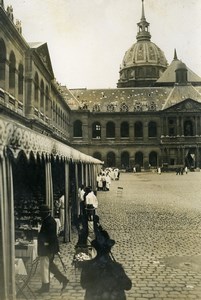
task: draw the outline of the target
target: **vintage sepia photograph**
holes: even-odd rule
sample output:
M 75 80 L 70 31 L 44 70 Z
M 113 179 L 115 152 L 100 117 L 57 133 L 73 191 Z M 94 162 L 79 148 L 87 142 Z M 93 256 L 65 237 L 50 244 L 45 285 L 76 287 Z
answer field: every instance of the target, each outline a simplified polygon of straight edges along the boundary
M 188 300 L 201 300 L 201 65 L 201 0 L 0 0 L 0 271 L 0 300 Z

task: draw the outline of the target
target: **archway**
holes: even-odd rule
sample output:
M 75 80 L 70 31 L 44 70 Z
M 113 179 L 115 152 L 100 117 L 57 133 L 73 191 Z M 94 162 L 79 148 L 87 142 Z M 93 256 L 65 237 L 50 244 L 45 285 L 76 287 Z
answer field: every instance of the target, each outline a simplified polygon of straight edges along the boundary
M 116 165 L 116 160 L 115 153 L 113 152 L 109 152 L 107 155 L 107 167 L 115 167 Z

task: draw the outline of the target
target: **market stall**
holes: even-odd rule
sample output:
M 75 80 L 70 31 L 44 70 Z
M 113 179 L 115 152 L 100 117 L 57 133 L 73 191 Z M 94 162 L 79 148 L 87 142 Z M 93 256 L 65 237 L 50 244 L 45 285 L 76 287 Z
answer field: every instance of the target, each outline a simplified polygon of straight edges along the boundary
M 81 175 L 81 182 L 93 184 L 92 178 L 96 178 L 96 172 L 98 172 L 102 162 L 78 151 L 69 146 L 14 122 L 1 118 L 0 121 L 0 213 L 1 217 L 0 230 L 0 265 L 2 272 L 2 278 L 0 281 L 1 292 L 5 299 L 15 299 L 15 262 L 16 250 L 15 245 L 18 238 L 19 230 L 22 229 L 25 242 L 33 243 L 34 231 L 38 224 L 39 219 L 38 208 L 41 203 L 49 204 L 53 213 L 54 207 L 54 186 L 52 172 L 52 167 L 53 163 L 58 162 L 62 164 L 63 172 L 63 176 L 62 181 L 65 188 L 65 225 L 64 242 L 70 242 L 71 220 L 71 209 L 75 215 L 78 208 L 76 202 L 76 190 L 78 179 Z M 73 170 L 74 177 L 69 180 L 69 169 Z M 71 192 L 73 182 L 75 193 L 72 198 Z M 92 164 L 96 167 L 91 168 Z M 27 249 L 31 248 L 29 244 Z M 80 167 L 77 169 L 78 163 Z M 79 175 L 76 169 L 79 170 Z M 90 177 L 91 182 L 88 181 Z

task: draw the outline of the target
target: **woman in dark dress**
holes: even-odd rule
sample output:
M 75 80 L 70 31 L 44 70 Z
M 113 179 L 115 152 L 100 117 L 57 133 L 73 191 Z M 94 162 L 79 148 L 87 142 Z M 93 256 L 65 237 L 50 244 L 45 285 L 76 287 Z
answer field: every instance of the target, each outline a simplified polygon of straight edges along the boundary
M 121 264 L 115 261 L 113 256 L 111 254 L 111 249 L 115 242 L 114 240 L 111 240 L 107 232 L 100 227 L 100 231 L 97 232 L 96 239 L 90 244 L 96 249 L 97 253 L 96 257 L 93 259 L 84 263 L 83 268 L 81 274 L 81 285 L 83 289 L 86 289 L 85 300 L 126 300 L 125 290 L 130 290 L 132 286 L 132 282 L 131 281 L 126 274 Z

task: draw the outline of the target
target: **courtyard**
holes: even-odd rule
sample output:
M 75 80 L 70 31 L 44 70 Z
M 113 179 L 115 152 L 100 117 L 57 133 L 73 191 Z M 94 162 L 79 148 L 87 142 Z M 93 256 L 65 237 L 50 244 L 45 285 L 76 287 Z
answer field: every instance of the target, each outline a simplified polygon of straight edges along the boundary
M 112 253 L 116 261 L 122 264 L 126 273 L 132 281 L 132 289 L 126 292 L 127 300 L 143 300 L 147 299 L 162 300 L 168 299 L 173 300 L 201 299 L 201 172 L 192 172 L 182 175 L 177 175 L 173 173 L 164 173 L 160 174 L 150 173 L 121 173 L 119 181 L 112 181 L 110 191 L 98 193 L 99 206 L 97 210 L 102 227 L 108 231 L 110 235 L 116 242 L 112 249 Z M 77 232 L 74 227 L 70 244 L 61 244 L 61 252 L 64 262 L 67 267 L 67 276 L 70 281 L 64 293 L 60 296 L 60 285 L 53 277 L 51 281 L 51 289 L 49 294 L 45 294 L 36 298 L 48 300 L 52 299 L 83 300 L 85 291 L 80 286 L 80 270 L 76 269 L 72 263 L 77 237 Z M 34 289 L 40 288 L 40 279 L 37 275 L 32 284 Z M 56 258 L 57 264 L 62 267 L 60 261 Z

